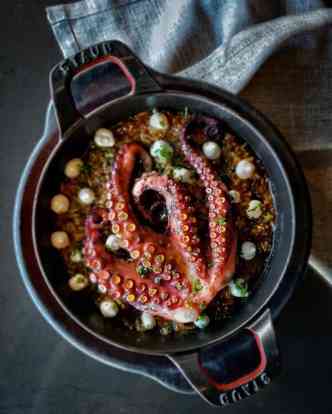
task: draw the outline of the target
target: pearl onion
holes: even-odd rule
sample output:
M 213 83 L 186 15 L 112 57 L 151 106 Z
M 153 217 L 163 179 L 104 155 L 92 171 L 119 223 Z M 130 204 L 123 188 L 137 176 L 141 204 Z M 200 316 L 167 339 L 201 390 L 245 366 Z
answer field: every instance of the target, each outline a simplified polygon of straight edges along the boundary
M 113 300 L 109 299 L 106 299 L 102 301 L 99 306 L 101 312 L 103 316 L 107 318 L 111 318 L 115 317 L 118 313 L 119 312 L 119 308 L 117 304 Z
M 156 325 L 156 322 L 154 318 L 151 314 L 147 312 L 143 312 L 141 315 L 142 327 L 143 325 L 144 330 L 149 330 L 153 329 Z
M 204 143 L 202 147 L 203 152 L 206 157 L 211 160 L 215 160 L 219 158 L 221 154 L 221 149 L 219 145 L 215 142 L 211 141 L 208 141 Z
M 94 138 L 94 141 L 97 146 L 102 147 L 112 147 L 115 145 L 115 141 L 113 133 L 109 129 L 103 128 L 101 128 L 96 131 Z
M 55 195 L 51 200 L 51 208 L 54 212 L 58 214 L 62 214 L 67 212 L 69 208 L 69 199 L 65 196 L 61 194 L 57 194 L 59 195 Z
M 209 317 L 206 315 L 200 315 L 199 318 L 194 321 L 194 325 L 200 329 L 203 329 L 209 325 L 210 321 Z
M 247 215 L 249 219 L 258 219 L 262 214 L 262 203 L 258 200 L 251 200 L 249 204 L 248 208 L 246 211 Z
M 241 196 L 239 192 L 235 190 L 230 190 L 232 191 L 228 191 L 230 192 L 228 193 L 231 198 L 231 202 L 234 203 L 239 203 L 241 200 Z
M 198 318 L 198 314 L 196 310 L 191 308 L 179 308 L 174 311 L 173 319 L 177 322 L 182 323 L 186 323 L 193 322 Z
M 256 255 L 256 248 L 255 244 L 249 241 L 247 241 L 243 243 L 241 247 L 241 257 L 246 260 L 248 261 L 253 259 Z
M 235 172 L 237 176 L 241 179 L 247 179 L 251 177 L 253 175 L 255 168 L 254 164 L 247 160 L 242 160 L 237 164 Z
M 118 236 L 114 235 L 109 235 L 105 243 L 106 248 L 114 252 L 120 249 L 121 245 L 121 240 Z
M 156 112 L 154 112 L 150 117 L 149 122 L 149 126 L 153 129 L 157 130 L 164 131 L 168 129 L 169 125 L 168 119 L 166 115 L 162 113 Z
M 82 159 L 76 158 L 71 160 L 66 164 L 64 172 L 67 177 L 70 178 L 75 178 L 79 176 L 83 165 Z
M 91 189 L 87 188 L 84 188 L 80 190 L 78 194 L 79 199 L 82 204 L 89 205 L 93 203 L 95 199 L 95 195 L 93 191 Z
M 83 275 L 78 273 L 70 279 L 68 283 L 69 283 L 70 288 L 75 291 L 79 291 L 87 287 L 89 283 L 88 279 Z
M 173 170 L 173 176 L 175 180 L 180 181 L 186 183 L 190 183 L 192 179 L 192 175 L 191 171 L 185 168 L 179 167 L 175 167 Z
M 70 242 L 69 243 L 69 238 L 66 232 L 62 231 L 57 231 L 51 234 L 51 242 L 53 246 L 54 247 L 58 249 L 63 249 L 69 246 Z
M 162 162 L 166 162 L 171 161 L 174 152 L 172 146 L 167 142 L 163 140 L 156 140 L 150 148 L 150 153 L 152 157 L 156 158 L 160 161 Z

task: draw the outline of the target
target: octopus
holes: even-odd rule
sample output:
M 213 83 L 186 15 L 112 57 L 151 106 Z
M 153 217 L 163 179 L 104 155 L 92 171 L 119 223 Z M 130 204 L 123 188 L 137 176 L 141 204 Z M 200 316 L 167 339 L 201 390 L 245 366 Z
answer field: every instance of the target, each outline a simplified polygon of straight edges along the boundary
M 106 187 L 107 195 L 106 208 L 95 209 L 87 218 L 85 224 L 85 235 L 83 252 L 86 265 L 91 269 L 90 279 L 97 283 L 100 291 L 115 299 L 121 300 L 142 311 L 181 323 L 193 322 L 222 289 L 228 284 L 235 270 L 237 239 L 227 188 L 209 162 L 201 153 L 195 139 L 218 134 L 218 120 L 200 116 L 192 119 L 185 124 L 180 135 L 180 146 L 186 160 L 197 173 L 202 184 L 207 202 L 207 237 L 202 239 L 198 232 L 199 217 L 185 184 L 174 181 L 172 178 L 152 170 L 152 161 L 150 156 L 140 144 L 133 142 L 122 145 L 118 152 Z M 120 239 L 121 248 L 119 252 L 111 252 L 105 248 L 105 233 L 115 235 Z M 163 207 L 165 225 L 162 231 L 157 231 L 155 211 Z M 152 193 L 151 202 L 146 203 Z

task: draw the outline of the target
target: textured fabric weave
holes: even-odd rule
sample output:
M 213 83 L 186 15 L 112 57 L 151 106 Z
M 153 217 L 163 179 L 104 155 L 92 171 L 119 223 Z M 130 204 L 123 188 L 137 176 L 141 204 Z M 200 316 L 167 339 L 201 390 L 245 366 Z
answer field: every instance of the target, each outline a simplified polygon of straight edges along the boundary
M 185 0 L 168 1 L 164 0 L 87 0 L 67 5 L 47 8 L 48 17 L 65 58 L 94 43 L 112 38 L 122 40 L 133 48 L 143 61 L 160 71 L 174 73 L 215 83 L 230 91 L 237 93 L 242 89 L 265 60 L 284 42 L 297 34 L 324 26 L 332 22 L 332 10 L 316 8 L 322 3 L 318 1 L 289 1 L 279 2 L 239 0 L 209 0 L 205 1 Z M 290 15 L 281 17 L 283 10 Z M 272 3 L 280 3 L 278 7 Z

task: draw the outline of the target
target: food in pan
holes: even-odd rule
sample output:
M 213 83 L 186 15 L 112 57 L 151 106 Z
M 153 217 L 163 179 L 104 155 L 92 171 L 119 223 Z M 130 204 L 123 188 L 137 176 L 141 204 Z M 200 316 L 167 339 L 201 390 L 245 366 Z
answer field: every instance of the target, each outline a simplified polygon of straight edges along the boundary
M 50 206 L 56 217 L 55 231 L 50 236 L 50 242 L 62 255 L 68 271 L 68 288 L 78 294 L 88 291 L 94 298 L 101 314 L 106 318 L 120 318 L 128 328 L 140 331 L 154 330 L 164 334 L 206 328 L 209 323 L 222 323 L 223 319 L 230 317 L 250 294 L 263 269 L 272 248 L 275 213 L 268 178 L 263 166 L 244 141 L 232 134 L 223 122 L 200 114 L 180 113 L 155 110 L 151 113 L 143 112 L 115 125 L 97 130 L 86 152 L 79 158 L 68 160 L 59 192 L 50 201 Z

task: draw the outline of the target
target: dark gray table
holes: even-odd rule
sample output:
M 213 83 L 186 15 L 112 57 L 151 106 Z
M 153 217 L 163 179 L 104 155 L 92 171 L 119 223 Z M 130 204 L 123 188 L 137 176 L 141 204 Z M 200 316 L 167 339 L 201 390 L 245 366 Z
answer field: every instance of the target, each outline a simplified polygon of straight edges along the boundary
M 19 276 L 12 247 L 11 226 L 14 197 L 21 171 L 28 156 L 41 134 L 48 98 L 48 71 L 61 58 L 45 18 L 44 7 L 57 2 L 40 0 L 20 1 L 10 0 L 1 4 L 0 53 L 0 167 L 1 186 L 0 199 L 1 212 L 0 235 L 1 272 L 0 299 L 0 413 L 20 414 L 129 413 L 197 413 L 213 411 L 197 398 L 175 394 L 144 378 L 108 368 L 82 354 L 61 339 L 41 317 L 27 295 Z M 331 391 L 332 379 L 332 291 L 315 275 L 308 271 L 305 281 L 298 289 L 276 325 L 283 355 L 283 373 L 273 384 L 252 398 L 227 409 L 229 413 L 315 413 L 332 413 Z M 260 73 L 256 81 L 244 93 L 253 103 L 268 80 L 273 78 L 273 63 L 282 61 L 285 52 L 280 52 Z M 289 98 L 275 91 L 270 94 L 270 100 L 277 99 L 281 109 Z M 282 128 L 287 129 L 287 119 L 285 123 Z M 270 114 L 277 120 L 277 114 Z

